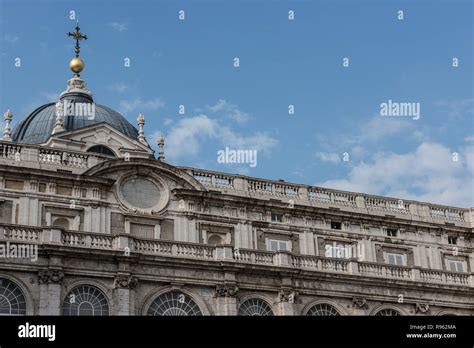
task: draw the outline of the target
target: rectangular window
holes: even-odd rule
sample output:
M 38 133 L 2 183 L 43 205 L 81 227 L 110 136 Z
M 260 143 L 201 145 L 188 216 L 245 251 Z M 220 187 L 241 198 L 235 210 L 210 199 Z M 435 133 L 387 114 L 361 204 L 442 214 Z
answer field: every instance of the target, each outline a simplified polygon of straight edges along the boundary
M 268 250 L 271 251 L 280 251 L 278 250 L 285 251 L 290 251 L 289 248 L 289 241 L 288 241 L 269 239 L 268 242 Z
M 387 260 L 386 260 L 388 264 L 393 265 L 403 266 L 404 264 L 404 258 L 402 254 L 387 253 L 386 256 Z
M 397 235 L 398 231 L 395 229 L 387 229 L 387 236 L 392 237 L 397 237 Z
M 448 236 L 448 243 L 451 244 L 455 244 L 453 245 L 457 244 L 457 238 L 453 236 Z
M 465 272 L 464 269 L 464 263 L 461 261 L 448 260 L 448 270 L 454 272 Z
M 272 213 L 271 216 L 271 221 L 274 222 L 282 222 L 283 220 L 283 215 L 281 214 Z
M 39 183 L 39 192 L 44 193 L 46 192 L 46 184 L 44 183 Z
M 341 230 L 341 226 L 342 226 L 341 222 L 333 221 L 331 221 L 331 229 L 334 229 Z

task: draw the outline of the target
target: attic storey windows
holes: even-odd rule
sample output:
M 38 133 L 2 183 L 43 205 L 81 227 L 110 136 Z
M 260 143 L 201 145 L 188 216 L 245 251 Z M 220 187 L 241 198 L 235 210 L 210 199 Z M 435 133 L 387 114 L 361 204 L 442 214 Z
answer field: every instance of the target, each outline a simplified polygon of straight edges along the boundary
M 271 220 L 272 222 L 276 222 L 280 223 L 283 222 L 283 216 L 282 214 L 272 213 L 271 216 Z
M 341 230 L 342 228 L 342 223 L 337 221 L 331 221 L 331 229 Z
M 398 233 L 399 232 L 395 229 L 389 229 L 385 230 L 387 231 L 387 236 L 390 237 L 397 237 Z

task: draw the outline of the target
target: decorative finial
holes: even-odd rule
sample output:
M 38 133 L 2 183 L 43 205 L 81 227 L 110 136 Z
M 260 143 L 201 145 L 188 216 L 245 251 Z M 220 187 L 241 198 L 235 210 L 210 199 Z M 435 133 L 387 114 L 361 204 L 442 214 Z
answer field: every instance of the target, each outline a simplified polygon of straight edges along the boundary
M 51 134 L 53 135 L 57 133 L 65 131 L 65 129 L 63 127 L 62 117 L 64 113 L 64 106 L 62 101 L 58 101 L 55 105 L 55 109 L 56 119 L 55 126 Z
M 158 160 L 163 161 L 165 160 L 164 152 L 164 148 L 165 140 L 162 134 L 158 137 L 158 139 L 157 144 L 159 148 L 159 151 Z
M 80 57 L 79 59 L 80 50 L 80 46 L 79 41 L 82 40 L 87 40 L 87 36 L 81 33 L 80 29 L 78 21 L 75 30 L 75 32 L 68 32 L 67 35 L 74 38 L 76 41 L 75 50 L 76 58 L 73 58 L 70 63 L 70 69 L 74 72 L 76 76 L 80 76 L 79 74 L 84 68 L 85 63 L 84 62 Z
M 8 110 L 4 113 L 5 127 L 3 133 L 3 139 L 1 140 L 8 141 L 12 141 L 11 136 L 11 132 L 10 123 L 12 119 L 13 115 L 10 110 Z
M 138 138 L 139 142 L 144 143 L 142 144 L 148 145 L 144 135 L 144 128 L 145 120 L 143 114 L 139 113 L 137 118 L 138 128 Z

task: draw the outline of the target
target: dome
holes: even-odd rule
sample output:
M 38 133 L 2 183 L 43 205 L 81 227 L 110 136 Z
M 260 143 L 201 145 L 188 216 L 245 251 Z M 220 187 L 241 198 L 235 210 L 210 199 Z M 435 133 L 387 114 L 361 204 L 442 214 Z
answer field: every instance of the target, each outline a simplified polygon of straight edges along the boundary
M 50 137 L 55 126 L 56 118 L 56 111 L 55 103 L 49 103 L 35 109 L 35 110 L 24 117 L 14 128 L 12 132 L 12 141 L 20 143 L 37 144 L 45 142 Z M 70 131 L 82 128 L 88 126 L 105 122 L 122 133 L 130 138 L 136 140 L 138 136 L 138 130 L 119 113 L 103 105 L 95 104 L 95 115 L 92 120 L 87 116 L 68 115 L 62 117 L 63 123 L 63 127 L 66 131 Z M 87 95 L 79 93 L 68 93 L 61 96 L 61 102 L 66 100 L 76 103 L 91 103 L 92 99 Z

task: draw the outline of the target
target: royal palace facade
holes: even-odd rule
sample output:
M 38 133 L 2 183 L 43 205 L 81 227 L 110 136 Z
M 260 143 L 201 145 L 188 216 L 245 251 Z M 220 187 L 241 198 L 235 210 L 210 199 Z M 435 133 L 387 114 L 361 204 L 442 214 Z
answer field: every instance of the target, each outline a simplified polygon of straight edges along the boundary
M 158 140 L 159 153 L 156 157 L 144 135 L 144 117 L 139 114 L 137 128 L 112 109 L 95 103 L 79 74 L 83 66 L 78 55 L 71 67 L 75 74 L 57 102 L 38 107 L 11 128 L 12 112 L 6 112 L 3 138 L 0 144 L 0 253 L 0 314 L 7 315 L 474 315 L 474 261 L 473 242 L 474 210 L 330 189 L 170 165 L 164 159 L 164 138 Z M 85 114 L 78 115 L 77 106 L 86 105 Z

